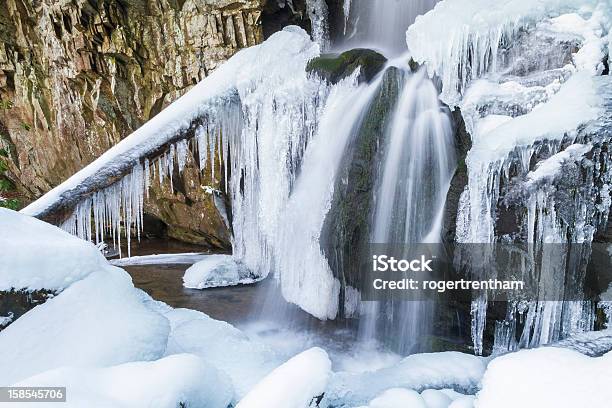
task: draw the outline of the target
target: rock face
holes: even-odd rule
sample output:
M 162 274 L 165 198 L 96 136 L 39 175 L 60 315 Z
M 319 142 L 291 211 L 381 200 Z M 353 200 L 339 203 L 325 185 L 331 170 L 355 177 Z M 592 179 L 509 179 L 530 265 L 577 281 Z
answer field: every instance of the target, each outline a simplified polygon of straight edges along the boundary
M 8 153 L 2 159 L 7 169 L 6 174 L 25 201 L 35 199 L 73 174 L 144 123 L 202 79 L 239 49 L 262 42 L 263 32 L 260 22 L 265 0 L 107 0 L 5 0 L 0 3 L 0 149 Z M 229 232 L 214 204 L 214 197 L 199 187 L 206 184 L 216 189 L 223 182 L 200 174 L 194 167 L 186 169 L 176 184 L 181 187 L 169 192 L 155 186 L 145 210 L 167 223 L 170 236 L 223 248 L 229 246 Z

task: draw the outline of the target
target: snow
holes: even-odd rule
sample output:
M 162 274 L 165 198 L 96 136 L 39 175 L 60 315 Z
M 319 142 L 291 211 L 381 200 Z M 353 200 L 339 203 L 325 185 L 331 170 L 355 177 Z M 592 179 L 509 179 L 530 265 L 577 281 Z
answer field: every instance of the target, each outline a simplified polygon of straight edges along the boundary
M 164 305 L 166 310 L 161 311 L 170 322 L 171 328 L 166 351 L 166 355 L 181 353 L 189 353 L 197 355 L 229 376 L 235 391 L 234 401 L 236 401 L 243 397 L 253 386 L 273 369 L 282 362 L 276 353 L 259 342 L 252 340 L 239 330 L 227 323 L 215 320 L 200 312 L 187 309 L 173 309 Z
M 421 395 L 425 403 L 428 408 L 447 408 L 451 404 L 453 400 L 450 396 L 440 390 L 428 389 L 421 392 Z
M 399 388 L 393 388 L 384 392 L 369 403 L 369 408 L 403 408 L 407 407 L 414 408 L 430 408 L 426 404 L 424 399 L 416 391 Z
M 214 320 L 200 312 L 183 309 L 174 309 L 161 302 L 157 302 L 144 292 L 134 288 L 130 276 L 122 270 L 108 264 L 94 246 L 43 222 L 12 211 L 3 211 L 1 220 L 5 225 L 21 226 L 12 230 L 14 242 L 18 242 L 22 251 L 31 254 L 53 241 L 58 244 L 55 253 L 45 254 L 46 258 L 15 257 L 12 264 L 19 272 L 33 266 L 43 277 L 57 271 L 56 262 L 64 262 L 62 273 L 73 276 L 73 269 L 82 265 L 61 259 L 62 243 L 70 251 L 72 242 L 79 248 L 93 248 L 94 258 L 101 262 L 91 264 L 93 271 L 77 280 L 56 296 L 33 308 L 0 332 L 0 385 L 9 385 L 39 374 L 45 379 L 74 382 L 74 386 L 84 393 L 75 399 L 77 405 L 96 382 L 107 385 L 99 389 L 102 406 L 124 406 L 122 398 L 139 398 L 137 393 L 153 387 L 168 391 L 168 399 L 180 394 L 198 401 L 202 394 L 192 392 L 195 388 L 205 391 L 217 386 L 220 398 L 228 394 L 230 400 L 235 402 L 244 395 L 262 378 L 283 361 L 276 353 L 227 323 Z M 160 379 L 166 379 L 162 372 L 184 370 L 184 382 L 157 387 L 152 374 L 140 383 L 126 381 L 122 392 L 110 392 L 110 378 L 121 376 L 129 377 L 139 371 L 158 373 Z M 206 363 L 196 363 L 194 357 L 162 360 L 158 363 L 145 363 L 176 354 L 192 353 Z M 218 383 L 194 384 L 194 378 L 213 381 L 213 367 L 219 370 Z M 87 251 L 83 250 L 83 258 L 87 259 Z M 208 399 L 216 399 L 216 395 L 208 395 Z M 78 260 L 79 254 L 74 252 L 74 258 Z M 131 365 L 115 366 L 140 361 Z M 42 287 L 49 286 L 43 280 Z
M 67 387 L 67 400 L 62 406 L 75 408 L 88 407 L 114 408 L 139 407 L 175 408 L 183 404 L 188 407 L 226 408 L 232 400 L 232 389 L 228 379 L 197 356 L 186 354 L 177 354 L 154 361 L 146 362 L 132 362 L 104 368 L 90 367 L 64 367 L 44 372 L 14 384 L 20 387 L 30 386 L 59 387 Z M 19 405 L 36 408 L 41 403 L 37 403 Z
M 491 361 L 482 381 L 482 390 L 476 395 L 475 408 L 547 407 L 564 408 L 587 407 L 608 407 L 612 398 L 612 352 L 597 358 L 587 357 L 573 350 L 549 347 L 525 350 L 499 357 Z
M 14 289 L 37 290 L 44 289 L 56 291 L 60 291 L 107 264 L 105 259 L 96 247 L 73 236 L 52 225 L 41 222 L 33 218 L 8 209 L 0 208 L 0 249 L 0 291 Z
M 343 373 L 342 372 L 334 374 L 320 406 L 325 407 L 366 405 L 375 397 L 386 390 L 392 388 L 404 388 L 416 390 L 452 388 L 464 392 L 472 392 L 476 390 L 486 368 L 487 360 L 483 358 L 457 352 L 444 352 L 440 353 L 432 353 L 416 354 L 406 357 L 396 365 L 378 370 L 359 374 Z
M 553 21 L 552 29 L 570 31 L 580 36 L 584 45 L 584 50 L 575 57 L 576 63 L 580 68 L 590 68 L 594 71 L 602 67 L 592 68 L 593 60 L 604 55 L 605 40 L 600 26 L 608 10 L 603 1 L 599 9 L 595 9 L 597 0 L 503 0 L 495 2 L 495 7 L 491 7 L 490 0 L 447 0 L 438 3 L 434 9 L 426 14 L 417 18 L 414 24 L 410 26 L 406 34 L 407 43 L 414 59 L 418 62 L 426 64 L 431 75 L 436 74 L 443 80 L 443 90 L 442 99 L 450 105 L 455 105 L 469 82 L 488 73 L 497 71 L 499 53 L 503 42 L 511 42 L 521 29 L 535 26 L 537 22 L 569 13 L 592 13 L 593 21 L 568 17 Z
M 242 264 L 238 262 L 230 255 L 208 255 L 200 261 L 193 265 L 187 269 L 183 278 L 185 288 L 202 289 L 216 287 L 232 286 L 240 284 L 250 284 L 260 280 L 254 275 Z
M 331 373 L 331 362 L 323 349 L 317 348 L 312 348 L 295 356 L 274 370 L 262 380 L 237 404 L 236 408 L 308 408 L 312 400 L 324 393 Z
M 139 292 L 133 287 L 129 275 L 120 269 L 111 266 L 107 266 L 66 288 L 62 293 L 29 311 L 0 332 L 0 359 L 4 368 L 0 371 L 0 385 L 8 385 L 43 371 L 64 366 L 109 366 L 137 360 L 154 360 L 163 356 L 170 328 L 168 321 L 162 316 L 150 310 L 141 303 Z M 38 265 L 42 270 L 49 264 L 45 260 Z M 30 234 L 31 245 L 26 248 L 34 248 L 36 243 Z
M 598 93 L 599 89 L 594 79 L 586 73 L 578 73 L 568 80 L 554 96 L 546 103 L 538 106 L 526 114 L 504 122 L 495 127 L 491 131 L 478 136 L 473 142 L 473 147 L 469 154 L 469 161 L 489 162 L 505 157 L 514 148 L 521 145 L 526 146 L 531 145 L 536 141 L 546 139 L 562 139 L 565 135 L 577 131 L 580 126 L 596 120 L 603 116 L 603 100 Z
M 109 260 L 109 264 L 120 267 L 127 266 L 150 265 L 184 264 L 188 264 L 192 265 L 208 257 L 210 255 L 203 253 L 173 253 L 171 254 L 157 254 L 141 256 L 133 256 L 129 258 L 122 258 Z
M 473 396 L 465 396 L 455 400 L 450 404 L 448 408 L 473 408 L 475 399 Z
M 527 174 L 527 182 L 525 186 L 528 188 L 541 183 L 549 183 L 561 174 L 562 166 L 579 161 L 582 157 L 592 149 L 592 146 L 583 144 L 574 144 L 569 146 L 564 150 L 539 163 L 538 164 L 536 169 Z

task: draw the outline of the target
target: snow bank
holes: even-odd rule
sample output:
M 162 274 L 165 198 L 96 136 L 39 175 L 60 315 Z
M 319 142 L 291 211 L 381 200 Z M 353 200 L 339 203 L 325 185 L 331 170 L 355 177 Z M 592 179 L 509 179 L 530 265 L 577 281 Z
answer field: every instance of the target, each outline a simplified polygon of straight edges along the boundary
M 552 407 L 559 408 L 592 407 L 608 407 L 612 398 L 612 352 L 598 358 L 588 357 L 574 351 L 560 348 L 547 347 L 536 349 L 519 351 L 491 360 L 482 382 L 482 389 L 477 395 L 474 407 L 481 408 Z
M 242 264 L 238 262 L 230 255 L 209 255 L 187 269 L 183 278 L 185 288 L 202 289 L 216 287 L 232 286 L 240 284 L 250 284 L 255 282 L 259 279 L 253 274 Z
M 235 400 L 239 400 L 260 380 L 281 362 L 275 353 L 260 343 L 249 339 L 244 333 L 227 323 L 215 320 L 200 312 L 187 309 L 172 309 L 168 307 L 164 313 L 171 323 L 171 330 L 166 351 L 166 355 L 181 353 L 191 353 L 197 355 L 207 362 L 227 374 L 231 379 L 235 393 Z
M 57 292 L 108 264 L 105 259 L 96 247 L 73 236 L 52 225 L 45 223 L 11 210 L 0 208 L 0 290 L 22 289 L 31 290 L 48 289 Z
M 116 408 L 137 407 L 175 408 L 180 406 L 214 408 L 225 408 L 230 404 L 233 393 L 228 379 L 214 368 L 205 364 L 202 359 L 190 354 L 180 354 L 149 362 L 135 362 L 104 368 L 66 367 L 53 370 L 34 376 L 15 384 L 15 386 L 32 386 L 67 387 L 67 398 L 62 407 L 80 408 L 85 407 Z M 27 406 L 38 407 L 41 403 L 23 404 L 19 407 Z
M 312 348 L 299 354 L 277 368 L 257 384 L 238 404 L 235 408 L 308 408 L 312 400 L 324 393 L 331 373 L 331 363 L 325 351 L 319 348 Z
M 416 390 L 452 388 L 470 393 L 475 391 L 486 368 L 486 359 L 467 354 L 456 352 L 445 352 L 441 353 L 430 353 L 410 355 L 394 366 L 360 374 L 337 373 L 332 378 L 321 405 L 322 407 L 351 406 L 365 405 L 376 396 L 391 388 L 404 388 Z
M 414 24 L 409 27 L 406 36 L 408 46 L 415 60 L 426 64 L 431 75 L 435 73 L 441 77 L 444 86 L 443 100 L 451 105 L 455 105 L 467 84 L 473 79 L 497 70 L 498 56 L 502 41 L 510 42 L 522 27 L 532 27 L 539 21 L 569 13 L 593 11 L 598 0 L 504 0 L 496 1 L 493 8 L 490 0 L 447 0 L 438 3 L 434 9 L 426 14 L 417 18 Z M 603 1 L 600 9 L 596 11 L 595 20 L 587 21 L 580 16 L 566 17 L 553 21 L 551 30 L 570 32 L 581 37 L 585 49 L 575 57 L 576 63 L 581 68 L 601 69 L 604 67 L 592 68 L 593 60 L 600 57 L 599 64 L 603 58 L 606 41 L 601 30 L 601 20 L 609 10 Z
M 34 308 L 18 319 L 0 333 L 0 359 L 2 366 L 0 373 L 0 385 L 8 385 L 38 373 L 62 366 L 109 366 L 137 360 L 156 360 L 164 354 L 170 327 L 167 319 L 143 305 L 138 292 L 133 286 L 129 275 L 118 268 L 107 266 L 74 283 L 59 295 Z

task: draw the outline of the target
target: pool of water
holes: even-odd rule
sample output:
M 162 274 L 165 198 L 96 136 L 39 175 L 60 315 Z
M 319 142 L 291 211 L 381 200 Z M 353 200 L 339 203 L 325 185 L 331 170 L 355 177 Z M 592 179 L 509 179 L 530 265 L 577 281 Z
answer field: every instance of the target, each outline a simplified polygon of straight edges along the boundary
M 396 363 L 401 357 L 394 353 L 384 350 L 379 344 L 373 343 L 364 344 L 357 341 L 357 329 L 355 321 L 321 321 L 312 317 L 298 308 L 284 301 L 273 278 L 269 278 L 257 284 L 199 290 L 183 288 L 182 279 L 185 270 L 191 265 L 143 265 L 123 267 L 132 277 L 135 286 L 143 290 L 155 299 L 162 301 L 175 308 L 187 308 L 200 311 L 215 319 L 226 321 L 242 330 L 252 338 L 257 339 L 288 358 L 308 348 L 316 346 L 324 348 L 330 356 L 335 371 L 361 372 L 385 367 Z M 157 244 L 150 243 L 138 250 L 137 255 L 161 253 L 155 249 Z M 164 248 L 172 253 L 193 251 L 192 247 L 184 248 L 179 245 Z

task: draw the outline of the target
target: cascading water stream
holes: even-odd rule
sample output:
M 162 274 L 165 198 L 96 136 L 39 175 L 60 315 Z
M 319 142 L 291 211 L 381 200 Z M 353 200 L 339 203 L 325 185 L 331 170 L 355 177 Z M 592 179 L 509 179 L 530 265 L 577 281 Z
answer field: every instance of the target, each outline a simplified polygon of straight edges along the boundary
M 417 16 L 425 13 L 433 8 L 438 0 L 352 0 L 346 0 L 345 13 L 349 12 L 347 19 L 347 25 L 349 20 L 354 22 L 352 33 L 346 33 L 350 38 L 349 43 L 355 42 L 361 46 L 381 49 L 387 56 L 398 55 L 406 50 L 405 32 L 408 27 L 413 23 Z
M 376 206 L 371 240 L 375 243 L 432 243 L 439 242 L 444 205 L 455 167 L 455 152 L 452 129 L 448 115 L 441 107 L 436 89 L 423 70 L 413 74 L 408 72 L 386 139 L 385 156 L 376 194 Z M 394 305 L 392 301 L 384 305 L 379 302 L 365 302 L 363 319 L 360 329 L 360 336 L 366 341 L 377 338 L 377 333 L 384 333 L 396 343 L 394 347 L 403 353 L 409 353 L 421 336 L 427 334 L 430 327 L 433 305 L 427 301 L 404 301 Z M 383 306 L 392 310 L 389 320 L 385 322 L 380 309 Z

